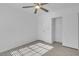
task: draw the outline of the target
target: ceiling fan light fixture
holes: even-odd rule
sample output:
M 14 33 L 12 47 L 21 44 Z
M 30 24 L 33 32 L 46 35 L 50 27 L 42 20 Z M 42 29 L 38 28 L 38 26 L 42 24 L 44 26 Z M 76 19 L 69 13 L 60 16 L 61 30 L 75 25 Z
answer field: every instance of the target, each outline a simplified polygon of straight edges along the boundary
M 41 9 L 42 10 L 46 12 L 47 12 L 49 11 L 41 6 L 45 5 L 49 3 L 33 3 L 36 5 L 30 6 L 24 6 L 21 8 L 34 8 L 35 10 L 34 11 L 35 15 L 38 11 L 39 10 Z
M 35 6 L 36 9 L 40 9 L 40 6 Z

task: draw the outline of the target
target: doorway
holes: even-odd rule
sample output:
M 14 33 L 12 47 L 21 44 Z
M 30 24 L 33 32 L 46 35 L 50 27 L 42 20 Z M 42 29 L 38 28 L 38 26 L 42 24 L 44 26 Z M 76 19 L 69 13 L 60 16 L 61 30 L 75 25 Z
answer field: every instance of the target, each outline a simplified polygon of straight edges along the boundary
M 56 18 L 52 18 L 52 36 L 53 42 L 57 42 L 62 43 L 62 17 L 54 17 Z

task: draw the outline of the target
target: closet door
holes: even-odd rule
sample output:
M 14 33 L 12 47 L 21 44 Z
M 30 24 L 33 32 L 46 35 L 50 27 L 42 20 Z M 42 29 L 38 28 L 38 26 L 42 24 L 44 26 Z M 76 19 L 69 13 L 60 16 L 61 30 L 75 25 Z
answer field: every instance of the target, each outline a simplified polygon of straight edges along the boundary
M 73 48 L 78 48 L 78 15 L 75 13 L 70 13 L 66 15 L 65 15 L 63 19 L 63 46 L 65 46 Z

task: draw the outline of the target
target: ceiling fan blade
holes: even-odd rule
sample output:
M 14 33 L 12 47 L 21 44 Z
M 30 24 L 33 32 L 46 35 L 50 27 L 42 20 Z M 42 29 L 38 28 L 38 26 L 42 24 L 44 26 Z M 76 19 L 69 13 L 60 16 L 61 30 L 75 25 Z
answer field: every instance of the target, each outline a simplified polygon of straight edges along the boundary
M 39 5 L 39 3 L 35 3 L 33 4 Z
M 45 5 L 49 3 L 47 3 L 41 3 L 41 5 Z
M 37 9 L 35 9 L 34 13 L 36 14 L 37 13 Z
M 23 6 L 25 7 L 21 7 L 24 8 L 31 8 L 35 6 Z
M 44 8 L 40 7 L 40 9 L 45 10 L 43 11 L 48 12 L 48 10 Z

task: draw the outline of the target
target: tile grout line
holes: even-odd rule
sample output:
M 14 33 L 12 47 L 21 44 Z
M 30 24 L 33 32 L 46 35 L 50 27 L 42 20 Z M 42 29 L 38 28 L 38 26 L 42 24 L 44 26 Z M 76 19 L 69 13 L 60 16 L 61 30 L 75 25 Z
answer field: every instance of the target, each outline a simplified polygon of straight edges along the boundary
M 36 45 L 37 46 L 40 48 L 40 47 L 43 48 L 42 51 L 44 49 L 48 50 L 49 52 L 49 50 L 40 46 Z M 35 53 L 36 51 L 31 48 L 29 49 L 32 49 Z M 42 54 L 40 53 L 39 53 L 41 50 L 39 52 L 36 53 Z
M 29 46 L 28 48 L 37 53 L 39 54 L 41 53 L 37 52 L 31 48 Z
M 16 50 L 23 56 L 23 54 L 18 50 L 20 49 Z
M 50 50 L 45 48 L 44 47 L 37 45 L 38 46 L 47 50 Z

